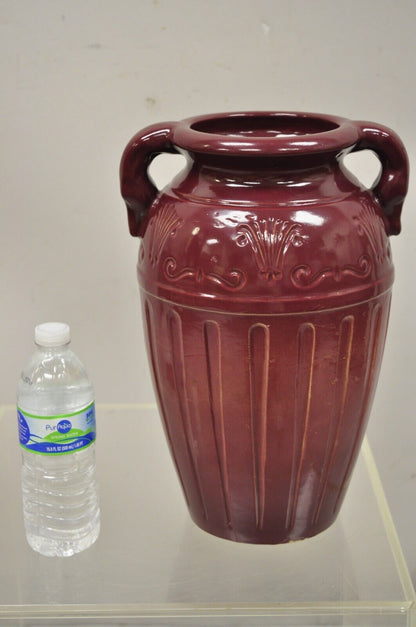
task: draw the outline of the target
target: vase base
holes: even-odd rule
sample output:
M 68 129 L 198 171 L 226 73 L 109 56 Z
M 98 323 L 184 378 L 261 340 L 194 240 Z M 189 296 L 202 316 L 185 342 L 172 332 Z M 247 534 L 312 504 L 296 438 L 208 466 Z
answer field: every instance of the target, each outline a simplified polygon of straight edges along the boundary
M 238 530 L 234 527 L 223 527 L 211 525 L 205 520 L 197 520 L 191 515 L 193 522 L 203 531 L 215 537 L 239 543 L 250 544 L 275 545 L 297 542 L 311 538 L 320 534 L 327 530 L 336 521 L 336 516 L 327 522 L 311 526 L 301 532 L 297 532 L 294 530 L 288 531 L 287 529 L 273 530 L 264 530 L 254 529 Z

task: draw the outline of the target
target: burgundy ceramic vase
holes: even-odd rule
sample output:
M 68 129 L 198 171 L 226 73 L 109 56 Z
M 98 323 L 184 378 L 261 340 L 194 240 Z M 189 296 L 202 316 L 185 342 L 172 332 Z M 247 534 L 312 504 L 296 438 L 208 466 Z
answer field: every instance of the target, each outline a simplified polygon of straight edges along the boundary
M 192 518 L 202 529 L 221 537 L 243 542 L 279 543 L 310 537 L 326 529 L 338 515 L 360 447 L 378 379 L 388 321 L 393 273 L 389 236 L 400 232 L 400 215 L 409 177 L 406 151 L 394 131 L 372 123 L 307 113 L 249 112 L 211 115 L 153 125 L 136 134 L 125 149 L 121 164 L 121 191 L 127 205 L 131 235 L 141 237 L 138 268 L 149 356 L 160 410 L 171 453 Z M 382 167 L 378 183 L 368 191 L 342 166 L 346 153 L 370 148 L 378 155 Z M 146 172 L 153 157 L 163 152 L 184 154 L 187 165 L 168 187 L 159 193 Z

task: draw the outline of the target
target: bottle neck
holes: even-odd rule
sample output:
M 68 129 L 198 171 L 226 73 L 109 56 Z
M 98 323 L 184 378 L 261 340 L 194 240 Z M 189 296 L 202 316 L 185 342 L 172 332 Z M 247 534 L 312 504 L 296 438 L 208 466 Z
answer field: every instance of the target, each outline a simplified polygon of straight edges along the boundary
M 60 354 L 69 350 L 70 350 L 70 342 L 66 342 L 68 343 L 52 346 L 48 346 L 42 345 L 35 343 L 36 349 L 41 353 L 45 355 L 55 355 Z

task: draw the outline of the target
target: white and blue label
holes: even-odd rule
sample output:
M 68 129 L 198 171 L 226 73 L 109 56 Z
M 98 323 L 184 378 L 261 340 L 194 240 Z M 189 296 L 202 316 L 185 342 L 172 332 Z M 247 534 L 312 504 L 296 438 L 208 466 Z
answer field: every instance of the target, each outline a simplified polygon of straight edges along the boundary
M 86 407 L 76 412 L 69 414 L 50 416 L 40 416 L 25 412 L 22 408 L 17 407 L 18 429 L 20 445 L 26 450 L 45 455 L 60 455 L 70 453 L 84 449 L 89 446 L 95 441 L 96 435 L 95 406 L 94 402 Z

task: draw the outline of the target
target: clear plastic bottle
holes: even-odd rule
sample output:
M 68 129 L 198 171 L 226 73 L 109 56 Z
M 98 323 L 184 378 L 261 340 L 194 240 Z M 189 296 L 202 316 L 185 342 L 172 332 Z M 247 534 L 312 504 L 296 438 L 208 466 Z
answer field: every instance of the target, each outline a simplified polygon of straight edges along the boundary
M 17 402 L 19 438 L 22 449 L 22 485 L 24 520 L 28 543 L 36 551 L 47 556 L 70 556 L 87 548 L 98 538 L 100 526 L 100 515 L 95 464 L 95 413 L 93 388 L 83 364 L 69 348 L 70 338 L 70 327 L 63 323 L 46 323 L 35 327 L 35 341 L 37 348 L 22 372 L 18 387 Z

